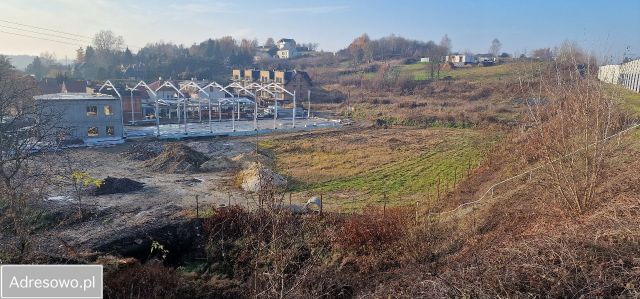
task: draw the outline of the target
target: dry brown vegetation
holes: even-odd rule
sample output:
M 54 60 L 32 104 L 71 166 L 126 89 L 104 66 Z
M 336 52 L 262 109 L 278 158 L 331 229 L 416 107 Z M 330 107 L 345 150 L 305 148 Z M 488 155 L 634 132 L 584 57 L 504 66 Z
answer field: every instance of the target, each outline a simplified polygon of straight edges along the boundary
M 509 132 L 473 172 L 442 200 L 426 209 L 368 207 L 358 214 L 293 215 L 273 204 L 266 210 L 246 211 L 238 209 L 218 210 L 206 221 L 207 262 L 198 277 L 226 286 L 240 287 L 246 297 L 406 297 L 639 297 L 640 265 L 640 189 L 640 178 L 636 170 L 640 168 L 640 135 L 634 131 L 601 144 L 607 137 L 628 125 L 627 118 L 588 75 L 583 76 L 577 69 L 561 68 L 563 85 L 530 82 L 529 97 L 539 100 L 523 104 L 532 113 L 527 125 Z M 268 142 L 262 145 L 272 146 L 278 164 L 278 157 L 288 157 L 285 168 L 298 177 L 321 181 L 329 179 L 340 165 L 313 160 L 332 153 L 333 144 L 300 142 L 289 136 L 286 145 Z M 391 162 L 383 158 L 403 147 L 387 151 L 380 146 L 380 154 L 358 157 L 360 135 L 351 133 L 333 137 L 351 145 L 354 161 L 370 159 L 374 169 Z M 530 176 L 523 176 L 496 187 L 493 193 L 478 204 L 466 206 L 453 213 L 441 214 L 463 203 L 479 199 L 493 183 L 542 165 Z M 325 166 L 325 178 L 297 172 L 296 163 Z M 418 138 L 426 132 L 412 131 L 403 135 L 397 131 L 378 130 L 378 138 L 391 145 L 392 135 Z M 416 154 L 411 149 L 416 143 L 406 148 L 410 156 Z M 575 205 L 569 201 L 575 197 L 579 200 Z M 326 161 L 341 160 L 334 156 Z M 569 161 L 561 160 L 569 153 Z M 376 155 L 382 160 L 376 164 Z M 542 93 L 540 87 L 549 88 Z
M 536 80 L 523 76 L 506 84 L 462 79 L 429 83 L 413 87 L 408 93 L 386 85 L 373 96 L 367 86 L 358 86 L 363 95 L 350 93 L 346 114 L 378 122 L 378 127 L 287 134 L 262 141 L 262 153 L 243 154 L 233 159 L 238 165 L 262 161 L 294 180 L 294 189 L 367 199 L 355 209 L 303 214 L 291 213 L 281 190 L 261 184 L 256 196 L 260 207 L 252 210 L 234 206 L 211 209 L 185 226 L 153 226 L 112 243 L 128 242 L 137 249 L 136 260 L 80 252 L 66 245 L 66 259 L 55 262 L 106 263 L 105 297 L 110 298 L 311 298 L 524 297 L 640 297 L 640 262 L 640 134 L 637 130 L 605 142 L 605 138 L 629 125 L 628 119 L 586 70 L 563 61 L 549 68 L 535 68 Z M 411 205 L 392 206 L 370 205 L 373 200 L 388 196 L 399 201 L 410 199 Z M 487 124 L 500 124 L 504 137 L 495 144 Z M 11 257 L 10 262 L 53 262 L 46 257 Z M 532 173 L 487 190 L 497 182 L 542 165 Z M 449 181 L 441 197 L 433 198 L 434 182 Z M 468 123 L 481 128 L 421 128 L 393 127 L 399 125 L 466 127 Z M 181 210 L 165 210 L 158 221 L 170 218 Z M 161 244 L 149 237 L 153 234 L 173 241 Z M 344 94 L 357 85 L 343 81 Z M 95 222 L 104 221 L 96 212 L 87 214 Z M 139 159 L 148 161 L 159 153 L 149 152 Z M 447 213 L 460 205 L 480 199 L 484 200 Z M 147 225 L 148 218 L 131 222 Z M 134 208 L 127 217 L 142 214 Z M 412 201 L 419 200 L 426 204 L 416 207 Z M 81 232 L 83 219 L 75 220 Z

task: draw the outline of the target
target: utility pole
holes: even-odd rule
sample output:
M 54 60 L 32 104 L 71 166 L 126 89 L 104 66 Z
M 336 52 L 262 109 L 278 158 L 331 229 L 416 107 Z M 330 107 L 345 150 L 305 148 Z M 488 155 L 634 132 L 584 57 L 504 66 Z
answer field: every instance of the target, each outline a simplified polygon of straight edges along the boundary
M 292 124 L 293 128 L 295 128 L 296 110 L 296 90 L 294 90 L 293 93 L 293 107 L 292 111 L 293 113 Z
M 311 114 L 311 98 L 310 100 L 311 95 L 311 91 L 309 88 L 308 93 L 308 108 L 307 119 L 309 119 Z

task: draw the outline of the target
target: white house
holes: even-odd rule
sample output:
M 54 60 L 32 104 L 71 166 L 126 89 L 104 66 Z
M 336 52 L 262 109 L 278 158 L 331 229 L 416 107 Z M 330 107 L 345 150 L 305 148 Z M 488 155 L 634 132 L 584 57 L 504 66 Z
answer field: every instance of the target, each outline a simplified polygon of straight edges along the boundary
M 277 54 L 278 58 L 283 59 L 287 59 L 292 58 L 297 56 L 297 49 L 296 51 L 297 46 L 295 40 L 293 39 L 285 38 L 281 38 L 276 44 L 276 45 L 278 49 Z

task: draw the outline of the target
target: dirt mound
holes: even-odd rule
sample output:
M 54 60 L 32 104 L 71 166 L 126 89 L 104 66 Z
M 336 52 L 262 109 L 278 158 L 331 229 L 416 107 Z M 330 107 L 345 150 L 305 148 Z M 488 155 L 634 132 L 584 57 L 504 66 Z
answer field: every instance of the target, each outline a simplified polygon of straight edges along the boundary
M 91 194 L 96 196 L 103 195 L 121 193 L 126 193 L 136 191 L 141 189 L 144 187 L 144 183 L 133 180 L 126 178 L 122 178 L 108 177 L 103 180 L 101 185 L 89 191 Z
M 198 152 L 183 144 L 179 143 L 171 143 L 166 145 L 161 154 L 154 158 L 145 162 L 144 166 L 156 171 L 159 171 L 175 173 L 181 173 L 197 171 L 203 163 L 207 161 L 208 157 L 202 153 Z
M 140 143 L 132 145 L 130 148 L 121 154 L 124 157 L 131 160 L 144 161 L 152 159 L 158 156 L 162 152 L 164 147 L 161 143 L 157 142 L 152 142 L 148 143 Z
M 287 185 L 287 179 L 281 175 L 264 166 L 260 163 L 253 163 L 251 166 L 245 169 L 238 174 L 238 179 L 241 180 L 241 186 L 243 190 L 250 192 L 258 192 L 262 190 L 270 188 L 281 189 Z
M 236 163 L 243 168 L 247 168 L 252 167 L 254 163 L 259 163 L 268 167 L 272 166 L 273 162 L 270 158 L 264 155 L 259 153 L 257 155 L 254 151 L 247 153 L 243 153 L 233 157 L 231 160 Z
M 209 172 L 224 171 L 234 168 L 234 162 L 229 159 L 225 157 L 215 157 L 205 162 L 200 166 L 200 170 L 205 172 Z

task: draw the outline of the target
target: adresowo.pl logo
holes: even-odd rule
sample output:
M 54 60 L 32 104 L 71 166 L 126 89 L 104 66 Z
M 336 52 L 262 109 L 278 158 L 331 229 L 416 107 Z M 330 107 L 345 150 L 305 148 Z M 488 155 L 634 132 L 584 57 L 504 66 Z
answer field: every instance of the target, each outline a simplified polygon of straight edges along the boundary
M 0 299 L 23 299 L 27 298 L 48 299 L 59 299 L 63 298 L 74 299 L 91 299 L 103 297 L 103 269 L 102 265 L 2 265 L 0 268 Z

